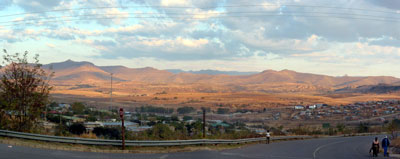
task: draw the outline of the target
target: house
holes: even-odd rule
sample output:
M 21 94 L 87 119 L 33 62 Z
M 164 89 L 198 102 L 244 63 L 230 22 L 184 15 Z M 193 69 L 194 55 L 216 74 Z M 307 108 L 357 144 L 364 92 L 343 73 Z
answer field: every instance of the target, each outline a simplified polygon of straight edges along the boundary
M 316 109 L 318 107 L 315 105 L 312 105 L 308 106 L 308 109 Z
M 104 122 L 103 125 L 105 127 L 118 127 L 122 125 L 122 122 L 118 121 L 119 122 Z M 125 127 L 132 126 L 138 126 L 138 123 L 131 122 L 129 121 L 125 121 L 124 124 Z
M 62 103 L 58 104 L 58 107 L 61 108 L 69 109 L 71 106 L 70 104 Z
M 144 130 L 150 129 L 153 127 L 151 126 L 129 126 L 128 125 L 127 130 L 137 132 L 146 131 Z
M 298 106 L 294 106 L 294 109 L 299 110 L 303 110 L 304 108 L 304 106 L 300 105 L 296 105 Z
M 104 126 L 102 122 L 101 122 L 95 121 L 97 122 L 85 122 L 84 125 L 85 126 L 87 131 L 91 131 L 92 130 L 96 127 L 103 127 Z
M 85 122 L 86 119 L 73 116 L 69 116 L 61 115 L 62 118 L 73 122 L 74 123 L 78 123 L 76 122 L 82 123 L 80 122 Z

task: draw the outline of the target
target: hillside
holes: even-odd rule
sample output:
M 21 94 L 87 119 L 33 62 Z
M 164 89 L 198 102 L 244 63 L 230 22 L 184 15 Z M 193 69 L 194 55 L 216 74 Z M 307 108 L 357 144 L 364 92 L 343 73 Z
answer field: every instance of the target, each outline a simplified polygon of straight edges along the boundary
M 48 64 L 43 67 L 48 68 L 52 68 L 55 73 L 54 83 L 59 84 L 67 83 L 72 84 L 83 84 L 100 85 L 103 83 L 109 83 L 112 72 L 114 81 L 125 83 L 121 89 L 126 89 L 133 86 L 132 82 L 137 83 L 148 84 L 149 86 L 143 86 L 143 90 L 160 90 L 164 89 L 169 90 L 168 85 L 186 85 L 185 88 L 176 86 L 175 91 L 186 91 L 223 92 L 268 92 L 272 93 L 281 92 L 324 92 L 343 89 L 347 90 L 363 86 L 371 86 L 381 84 L 385 84 L 390 85 L 400 83 L 400 79 L 388 76 L 375 76 L 357 77 L 345 76 L 337 77 L 331 76 L 297 72 L 289 70 L 276 71 L 274 70 L 268 70 L 258 73 L 247 75 L 207 74 L 185 72 L 175 73 L 164 70 L 159 70 L 151 67 L 141 68 L 130 68 L 123 66 L 97 66 L 89 62 L 77 62 L 69 60 L 63 62 Z M 160 85 L 164 85 L 163 88 L 155 88 L 154 86 L 150 88 L 150 85 Z

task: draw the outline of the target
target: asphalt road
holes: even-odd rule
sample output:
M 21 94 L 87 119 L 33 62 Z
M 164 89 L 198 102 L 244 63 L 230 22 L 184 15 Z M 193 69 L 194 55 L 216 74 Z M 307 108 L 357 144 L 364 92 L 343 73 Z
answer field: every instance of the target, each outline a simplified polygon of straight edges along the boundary
M 184 152 L 160 154 L 126 154 L 104 153 L 82 152 L 65 151 L 41 149 L 26 147 L 14 146 L 11 148 L 5 144 L 0 144 L 0 159 L 23 159 L 27 158 L 32 159 L 128 159 L 132 158 L 136 159 L 265 159 L 311 159 L 315 158 L 322 159 L 342 159 L 347 158 L 351 159 L 366 158 L 370 158 L 368 151 L 374 136 L 359 136 L 357 137 L 342 137 L 326 138 L 291 141 L 285 141 L 268 144 L 259 144 L 248 146 L 242 148 L 219 151 L 206 151 Z

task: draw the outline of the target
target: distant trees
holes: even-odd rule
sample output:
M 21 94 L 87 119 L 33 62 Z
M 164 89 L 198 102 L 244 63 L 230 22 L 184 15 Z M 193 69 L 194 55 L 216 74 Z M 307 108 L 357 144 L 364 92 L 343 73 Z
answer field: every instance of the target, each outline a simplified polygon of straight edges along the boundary
M 192 107 L 184 106 L 186 107 L 181 107 L 177 109 L 177 112 L 180 114 L 186 114 L 191 113 L 195 111 L 196 110 Z
M 2 75 L 0 81 L 0 96 L 1 100 L 0 107 L 0 127 L 4 129 L 8 129 L 20 131 L 31 131 L 36 125 L 35 123 L 45 109 L 46 104 L 48 104 L 49 91 L 53 88 L 48 84 L 53 74 L 45 71 L 39 62 L 38 55 L 34 55 L 33 62 L 28 62 L 28 52 L 24 52 L 23 54 L 16 53 L 12 55 L 8 54 L 6 50 L 3 50 L 4 54 L 3 59 Z
M 83 103 L 79 102 L 74 102 L 71 106 L 72 111 L 76 114 L 83 114 L 85 110 L 85 105 Z
M 193 120 L 193 117 L 189 116 L 184 116 L 183 119 L 184 121 Z
M 230 109 L 228 108 L 218 108 L 217 111 L 218 114 L 225 114 L 229 113 Z
M 172 108 L 157 107 L 151 106 L 142 106 L 138 108 L 136 108 L 137 113 L 138 112 L 142 112 L 153 113 L 157 113 L 170 114 L 174 112 L 174 109 Z

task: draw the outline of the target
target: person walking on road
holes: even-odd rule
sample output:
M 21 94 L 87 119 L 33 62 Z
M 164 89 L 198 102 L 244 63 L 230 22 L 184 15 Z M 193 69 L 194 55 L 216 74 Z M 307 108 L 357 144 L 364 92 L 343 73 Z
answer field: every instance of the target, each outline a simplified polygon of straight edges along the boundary
M 372 146 L 370 150 L 370 153 L 372 149 L 372 155 L 373 157 L 377 157 L 378 156 L 379 148 L 379 144 L 378 137 L 375 137 L 375 140 L 373 141 Z
M 387 151 L 387 150 L 390 144 L 390 142 L 387 136 L 385 136 L 385 137 L 382 141 L 381 143 L 384 150 L 384 155 L 385 157 L 389 157 L 389 155 Z
M 270 134 L 269 130 L 267 130 L 266 137 L 266 144 L 269 144 L 270 140 Z

